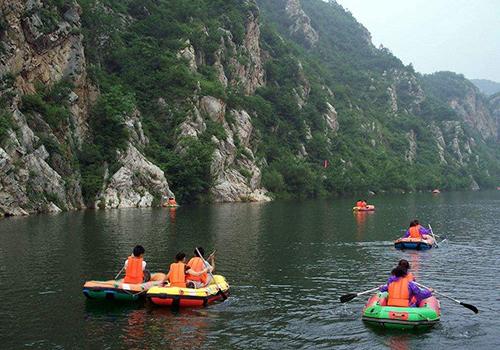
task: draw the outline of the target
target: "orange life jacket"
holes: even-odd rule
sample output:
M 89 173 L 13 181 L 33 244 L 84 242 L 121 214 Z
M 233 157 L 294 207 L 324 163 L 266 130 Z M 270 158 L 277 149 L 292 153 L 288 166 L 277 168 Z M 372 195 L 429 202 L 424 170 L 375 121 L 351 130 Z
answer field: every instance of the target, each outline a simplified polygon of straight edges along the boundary
M 203 261 L 200 257 L 194 257 L 192 258 L 191 258 L 187 265 L 193 270 L 193 271 L 198 272 L 202 271 L 205 267 L 205 265 Z M 189 275 L 186 277 L 190 280 L 195 281 L 199 281 L 203 283 L 206 283 L 207 279 L 207 273 L 203 273 L 203 274 L 199 276 Z
M 356 207 L 363 207 L 363 202 L 361 201 L 357 201 L 356 203 Z
M 181 262 L 176 262 L 178 263 L 173 263 L 170 265 L 170 269 L 168 275 L 167 273 L 167 277 L 170 282 L 170 286 L 184 288 L 186 288 L 185 273 L 185 264 Z
M 411 227 L 409 229 L 410 238 L 422 238 L 422 234 L 421 236 L 419 229 L 420 231 L 420 225 L 415 226 Z
M 127 265 L 125 274 L 124 283 L 137 284 L 143 282 L 144 278 L 143 265 L 142 267 L 143 258 L 140 257 L 130 256 L 127 261 Z
M 169 199 L 167 203 L 170 205 L 177 205 L 176 200 L 174 199 Z
M 361 207 L 365 208 L 367 205 L 368 204 L 364 201 L 361 202 Z
M 407 275 L 395 281 L 390 283 L 388 287 L 388 297 L 387 304 L 388 306 L 407 307 L 409 306 L 410 293 L 409 290 L 409 284 L 410 280 Z

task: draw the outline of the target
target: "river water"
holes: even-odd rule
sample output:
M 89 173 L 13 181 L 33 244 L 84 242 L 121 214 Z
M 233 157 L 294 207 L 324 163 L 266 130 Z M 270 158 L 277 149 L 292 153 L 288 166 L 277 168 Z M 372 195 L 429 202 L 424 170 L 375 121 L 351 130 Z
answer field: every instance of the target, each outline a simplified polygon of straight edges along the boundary
M 418 347 L 445 349 L 491 349 L 500 347 L 500 312 L 499 254 L 495 244 L 500 231 L 500 191 L 491 192 L 396 195 L 376 196 L 369 201 L 377 206 L 376 213 L 352 214 L 351 209 L 354 198 L 297 202 L 251 203 L 180 207 L 176 210 L 161 209 L 89 211 L 0 220 L 0 343 L 2 348 L 59 349 L 89 348 L 214 349 L 414 349 Z M 177 251 L 190 253 L 195 245 L 202 245 L 208 250 L 217 249 L 217 272 L 224 275 L 231 285 L 232 296 L 225 302 L 200 309 L 174 311 L 144 302 L 130 305 L 86 300 L 81 288 L 86 279 L 111 279 L 120 269 L 124 260 L 138 242 L 146 248 L 145 260 L 152 271 L 165 271 Z M 414 273 L 420 282 L 480 308 L 478 315 L 446 299 L 441 299 L 442 313 L 441 323 L 428 332 L 410 333 L 379 331 L 366 327 L 361 320 L 361 313 L 366 297 L 360 297 L 347 304 L 339 304 L 338 297 L 343 294 L 368 290 L 386 281 L 390 269 L 402 258 L 409 260 Z M 423 223 L 431 223 L 435 233 L 448 238 L 439 248 L 424 252 L 396 251 L 392 243 L 415 216 Z

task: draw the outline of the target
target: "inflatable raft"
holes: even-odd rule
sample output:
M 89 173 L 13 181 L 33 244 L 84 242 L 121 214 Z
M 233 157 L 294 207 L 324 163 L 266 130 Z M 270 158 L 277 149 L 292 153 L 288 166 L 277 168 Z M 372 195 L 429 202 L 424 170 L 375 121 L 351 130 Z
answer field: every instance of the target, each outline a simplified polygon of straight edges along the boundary
M 397 307 L 387 306 L 387 292 L 374 295 L 369 299 L 363 310 L 362 319 L 366 323 L 393 329 L 423 329 L 433 327 L 440 319 L 440 303 L 433 295 L 429 298 L 422 300 L 418 307 Z
M 432 236 L 428 235 L 426 239 L 418 238 L 401 238 L 395 241 L 394 244 L 396 249 L 405 250 L 407 249 L 412 250 L 427 250 L 432 248 L 435 242 Z
M 369 211 L 373 211 L 375 210 L 375 206 L 373 205 L 368 205 L 365 207 L 360 207 L 356 206 L 352 208 L 353 211 L 362 212 Z
M 142 297 L 144 297 L 146 292 L 152 287 L 162 285 L 164 278 L 165 280 L 166 275 L 162 273 L 155 273 L 151 275 L 151 280 L 147 282 L 139 284 L 131 284 L 123 283 L 123 279 L 118 280 L 100 281 L 86 281 L 83 287 L 83 293 L 87 298 L 92 299 L 127 301 L 135 301 Z
M 217 286 L 214 281 L 206 287 L 197 289 L 191 288 L 167 287 L 153 287 L 147 292 L 146 297 L 151 300 L 152 303 L 163 306 L 182 307 L 203 307 L 220 300 L 224 300 L 229 294 L 229 286 L 224 277 L 220 275 L 214 275 L 214 279 L 216 280 L 220 290 Z

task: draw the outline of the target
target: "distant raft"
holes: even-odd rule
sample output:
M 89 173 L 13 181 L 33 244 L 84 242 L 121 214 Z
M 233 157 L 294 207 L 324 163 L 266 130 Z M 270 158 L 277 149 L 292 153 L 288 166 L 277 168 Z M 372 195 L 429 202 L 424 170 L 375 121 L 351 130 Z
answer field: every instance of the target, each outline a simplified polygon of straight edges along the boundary
M 167 287 L 153 287 L 147 292 L 146 297 L 153 303 L 161 306 L 184 307 L 204 307 L 217 301 L 224 300 L 229 294 L 229 286 L 224 277 L 220 275 L 214 275 L 214 279 L 217 281 L 217 285 L 214 281 L 206 287 L 197 289 L 191 288 Z
M 352 208 L 352 210 L 358 212 L 375 211 L 375 206 L 373 205 L 368 205 L 365 207 L 360 207 L 356 206 Z
M 369 299 L 363 310 L 362 316 L 362 320 L 368 324 L 379 326 L 386 328 L 407 330 L 410 329 L 425 329 L 433 326 L 440 321 L 440 305 L 439 300 L 432 296 L 421 301 L 418 307 L 401 307 L 387 306 L 387 292 L 374 295 Z
M 149 282 L 137 284 L 131 284 L 123 283 L 123 279 L 118 280 L 100 281 L 86 281 L 83 287 L 83 294 L 90 299 L 126 301 L 135 301 L 142 297 L 145 297 L 146 292 L 152 287 L 162 285 L 163 281 L 166 277 L 166 275 L 162 273 L 153 273 Z
M 427 235 L 425 239 L 421 238 L 401 238 L 395 241 L 394 244 L 396 249 L 405 250 L 426 250 L 430 249 L 434 246 L 435 242 L 432 236 Z

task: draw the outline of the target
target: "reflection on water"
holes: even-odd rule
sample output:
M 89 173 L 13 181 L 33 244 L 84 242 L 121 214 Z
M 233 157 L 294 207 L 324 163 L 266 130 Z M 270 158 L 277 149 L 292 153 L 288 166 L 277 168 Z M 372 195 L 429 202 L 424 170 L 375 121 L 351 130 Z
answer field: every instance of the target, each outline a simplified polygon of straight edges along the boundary
M 3 302 L 0 311 L 0 339 L 4 348 L 153 348 L 218 349 L 225 348 L 404 349 L 439 347 L 452 349 L 471 348 L 493 348 L 499 343 L 497 311 L 498 292 L 486 286 L 498 286 L 498 254 L 494 244 L 498 235 L 500 196 L 499 191 L 478 193 L 445 193 L 435 197 L 428 194 L 374 197 L 376 212 L 352 213 L 352 199 L 343 199 L 296 202 L 255 203 L 190 206 L 168 209 L 142 209 L 80 212 L 0 220 L 0 296 Z M 136 243 L 146 247 L 145 259 L 151 271 L 165 272 L 179 250 L 191 255 L 194 246 L 201 245 L 208 251 L 217 249 L 217 269 L 231 283 L 232 295 L 226 302 L 203 309 L 174 311 L 144 302 L 130 305 L 85 300 L 80 289 L 85 280 L 113 278 Z M 386 282 L 391 270 L 402 257 L 410 262 L 412 271 L 419 281 L 440 291 L 478 306 L 481 312 L 478 316 L 458 305 L 442 299 L 442 323 L 429 332 L 400 333 L 368 328 L 361 321 L 361 310 L 367 298 L 357 298 L 347 304 L 341 304 L 337 299 L 342 294 L 367 290 Z M 431 223 L 435 233 L 447 237 L 448 241 L 437 249 L 422 252 L 394 250 L 392 241 L 401 236 L 410 220 L 416 217 L 424 224 Z

